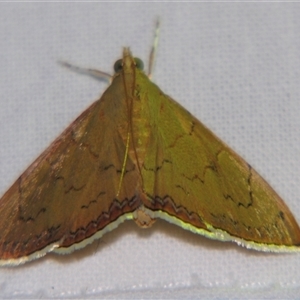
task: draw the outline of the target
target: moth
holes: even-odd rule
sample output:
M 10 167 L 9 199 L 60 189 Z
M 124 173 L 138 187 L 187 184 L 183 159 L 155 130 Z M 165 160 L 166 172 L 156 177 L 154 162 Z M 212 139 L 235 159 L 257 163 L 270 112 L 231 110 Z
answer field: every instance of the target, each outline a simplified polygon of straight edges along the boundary
M 288 207 L 272 188 L 254 169 L 191 114 L 154 84 L 144 72 L 142 61 L 132 56 L 129 48 L 124 48 L 122 58 L 115 63 L 115 75 L 102 74 L 110 79 L 111 83 L 103 95 L 76 119 L 26 170 L 0 199 L 0 265 L 17 265 L 44 256 L 47 252 L 69 253 L 90 243 L 126 220 L 134 220 L 139 226 L 147 228 L 160 218 L 207 237 L 223 241 L 232 241 L 248 248 L 263 251 L 286 252 L 299 251 L 300 239 L 300 229 Z

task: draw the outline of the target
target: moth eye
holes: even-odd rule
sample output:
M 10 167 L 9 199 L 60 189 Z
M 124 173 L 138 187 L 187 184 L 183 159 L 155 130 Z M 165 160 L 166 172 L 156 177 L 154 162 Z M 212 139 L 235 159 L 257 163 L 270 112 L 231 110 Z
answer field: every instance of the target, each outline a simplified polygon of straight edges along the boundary
M 123 67 L 122 60 L 123 59 L 120 59 L 116 61 L 114 65 L 114 69 L 115 73 L 117 73 L 121 71 Z
M 134 58 L 134 59 L 136 66 L 139 70 L 143 70 L 144 68 L 144 64 L 142 60 L 138 58 Z

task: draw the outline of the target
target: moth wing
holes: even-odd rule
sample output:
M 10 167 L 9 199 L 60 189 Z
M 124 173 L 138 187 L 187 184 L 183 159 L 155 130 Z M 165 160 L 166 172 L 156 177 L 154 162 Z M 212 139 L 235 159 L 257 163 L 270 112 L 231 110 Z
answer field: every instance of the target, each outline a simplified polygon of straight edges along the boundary
M 283 201 L 262 177 L 247 163 L 186 110 L 166 95 L 160 99 L 160 113 L 157 119 L 157 134 L 152 136 L 147 158 L 144 163 L 143 174 L 144 182 L 149 182 L 145 189 L 149 199 L 146 206 L 152 210 L 156 211 L 158 216 L 192 231 L 214 239 L 225 240 L 231 240 L 250 248 L 267 251 L 291 251 L 293 245 L 300 245 L 300 230 L 293 216 Z
M 135 210 L 136 206 L 135 201 L 136 197 L 135 190 L 138 175 L 132 162 L 128 159 L 125 168 L 126 175 L 122 180 L 122 184 L 120 189 L 120 178 L 125 152 L 124 142 L 118 132 L 116 123 L 107 112 L 112 110 L 108 106 L 113 104 L 114 98 L 108 93 L 79 116 L 31 165 L 18 179 L 0 200 L 0 264 L 18 264 L 41 256 L 50 251 L 64 251 L 69 252 L 86 244 L 86 240 L 98 231 L 99 238 L 104 232 L 117 226 L 117 223 L 131 217 L 130 212 Z M 119 108 L 119 118 L 124 118 L 123 113 Z

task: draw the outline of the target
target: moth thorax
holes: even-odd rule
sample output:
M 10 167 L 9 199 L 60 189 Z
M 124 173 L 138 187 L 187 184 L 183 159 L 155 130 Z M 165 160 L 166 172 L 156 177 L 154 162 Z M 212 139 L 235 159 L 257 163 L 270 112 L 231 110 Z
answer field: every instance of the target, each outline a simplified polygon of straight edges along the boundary
M 154 216 L 153 212 L 148 209 L 143 206 L 145 205 L 141 205 L 140 207 L 135 210 L 133 214 L 133 218 L 137 225 L 142 228 L 148 228 L 152 226 L 155 223 L 156 219 Z

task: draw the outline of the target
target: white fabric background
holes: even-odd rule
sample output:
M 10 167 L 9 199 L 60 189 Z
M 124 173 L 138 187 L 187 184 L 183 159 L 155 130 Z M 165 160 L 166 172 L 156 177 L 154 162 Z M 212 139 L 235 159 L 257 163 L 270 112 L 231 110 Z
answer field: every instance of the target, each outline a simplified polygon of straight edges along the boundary
M 153 36 L 155 18 L 159 15 L 162 21 L 160 38 L 154 75 L 154 80 L 161 89 L 186 107 L 248 161 L 282 196 L 300 224 L 300 7 L 299 3 L 149 3 L 0 3 L 0 166 L 0 194 L 4 193 L 17 177 L 62 130 L 87 107 L 100 96 L 107 86 L 103 83 L 61 68 L 55 61 L 61 59 L 86 67 L 94 67 L 111 73 L 113 64 L 120 56 L 123 46 L 130 46 L 133 53 L 147 63 Z M 232 244 L 208 240 L 159 220 L 150 230 L 141 230 L 132 222 L 127 222 L 84 250 L 68 256 L 50 255 L 21 267 L 0 269 L 0 298 L 162 298 L 253 299 L 298 298 L 300 293 L 300 254 L 283 255 L 267 254 L 247 250 Z

